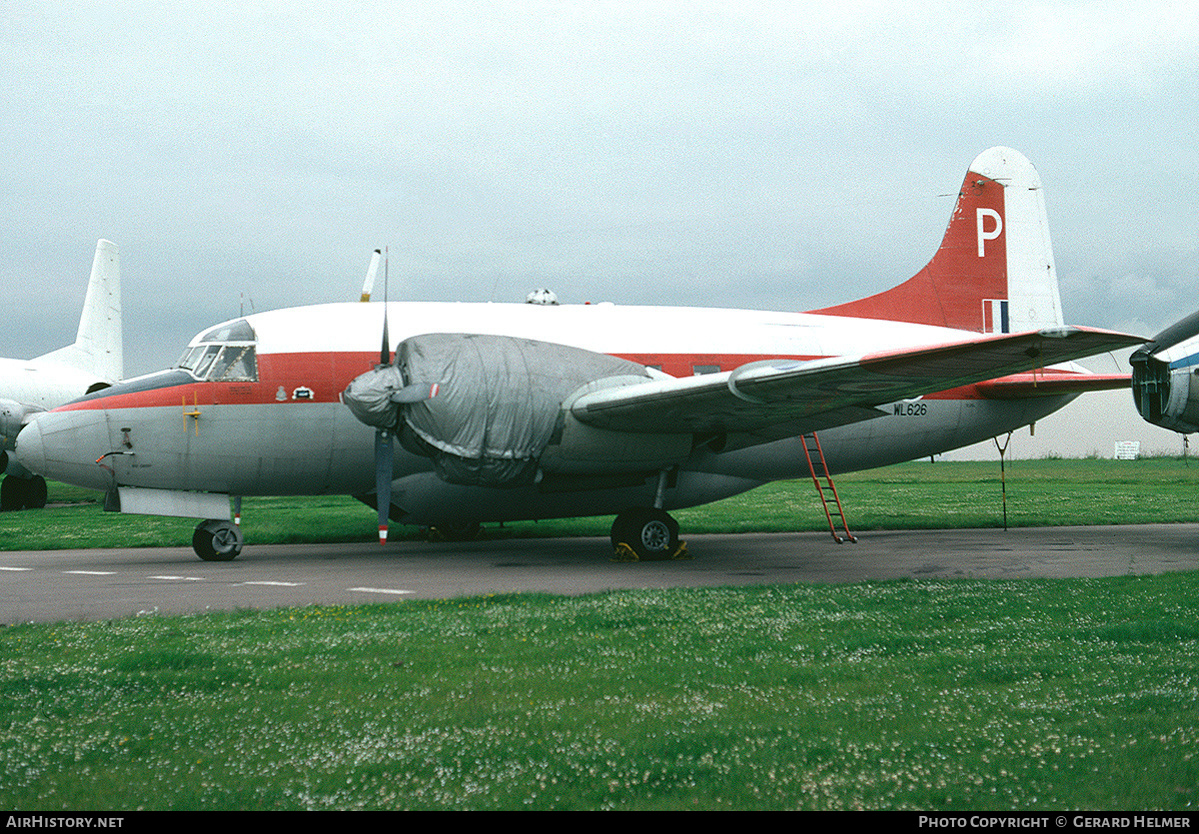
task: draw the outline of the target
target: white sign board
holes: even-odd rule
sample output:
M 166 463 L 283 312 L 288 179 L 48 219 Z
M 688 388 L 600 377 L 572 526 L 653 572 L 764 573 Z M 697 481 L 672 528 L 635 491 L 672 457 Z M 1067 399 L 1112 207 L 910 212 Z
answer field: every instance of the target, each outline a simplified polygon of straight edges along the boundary
M 1114 445 L 1114 456 L 1116 460 L 1136 460 L 1139 455 L 1140 441 L 1116 441 Z

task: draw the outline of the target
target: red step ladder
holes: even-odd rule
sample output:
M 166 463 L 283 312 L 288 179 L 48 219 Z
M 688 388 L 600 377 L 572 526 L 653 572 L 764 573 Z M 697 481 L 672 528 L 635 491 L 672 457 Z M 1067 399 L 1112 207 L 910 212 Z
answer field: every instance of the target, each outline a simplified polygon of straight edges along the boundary
M 840 500 L 827 467 L 821 446 L 815 432 L 803 434 L 805 456 L 808 463 L 812 478 L 823 506 L 832 536 L 838 544 L 846 540 L 856 544 L 858 539 L 849 532 Z M 834 515 L 839 519 L 845 534 L 845 539 L 838 533 L 834 521 Z

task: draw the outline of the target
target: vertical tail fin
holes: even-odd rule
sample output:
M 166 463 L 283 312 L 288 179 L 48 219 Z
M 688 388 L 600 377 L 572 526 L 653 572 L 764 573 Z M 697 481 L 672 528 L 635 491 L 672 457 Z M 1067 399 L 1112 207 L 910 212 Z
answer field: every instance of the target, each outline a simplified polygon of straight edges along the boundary
M 117 244 L 101 239 L 97 244 L 89 283 L 75 343 L 38 358 L 58 362 L 91 373 L 104 380 L 115 382 L 123 378 L 123 333 L 119 254 Z
M 913 322 L 980 332 L 1018 332 L 1064 324 L 1041 183 L 1035 169 L 1023 155 L 1009 148 L 995 147 L 981 153 L 970 165 L 940 248 L 923 270 L 904 283 L 874 296 L 811 312 L 830 315 Z

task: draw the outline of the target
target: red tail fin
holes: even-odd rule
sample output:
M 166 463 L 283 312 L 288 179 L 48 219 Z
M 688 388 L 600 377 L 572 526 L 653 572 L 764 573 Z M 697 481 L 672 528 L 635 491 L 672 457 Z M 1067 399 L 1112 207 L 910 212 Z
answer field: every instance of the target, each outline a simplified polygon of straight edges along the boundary
M 1062 323 L 1060 302 L 1039 178 L 1031 164 L 1019 153 L 1007 148 L 993 148 L 979 155 L 969 168 L 940 248 L 923 270 L 904 283 L 873 296 L 812 312 L 821 314 L 912 322 L 980 332 L 1018 332 Z

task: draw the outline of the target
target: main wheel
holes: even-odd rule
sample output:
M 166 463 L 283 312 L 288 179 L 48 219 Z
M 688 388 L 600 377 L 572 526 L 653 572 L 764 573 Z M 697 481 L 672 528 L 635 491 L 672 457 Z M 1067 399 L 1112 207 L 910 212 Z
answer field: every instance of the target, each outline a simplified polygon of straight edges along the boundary
M 46 482 L 42 476 L 34 476 L 27 478 L 9 475 L 3 478 L 3 483 L 0 487 L 0 511 L 18 511 L 26 509 L 41 509 L 45 507 L 48 495 Z
M 228 520 L 206 520 L 198 525 L 193 535 L 193 549 L 203 561 L 230 561 L 237 557 L 241 551 L 244 541 L 240 528 Z
M 25 495 L 24 479 L 10 475 L 5 477 L 0 485 L 0 511 L 8 512 L 24 509 Z
M 628 546 L 640 560 L 670 559 L 679 548 L 679 525 L 666 511 L 653 508 L 632 508 L 619 514 L 614 521 L 611 530 L 611 541 L 614 548 L 619 550 L 622 545 Z
M 27 488 L 25 506 L 29 509 L 43 509 L 46 505 L 48 498 L 48 489 L 45 479 L 39 475 L 34 475 Z

